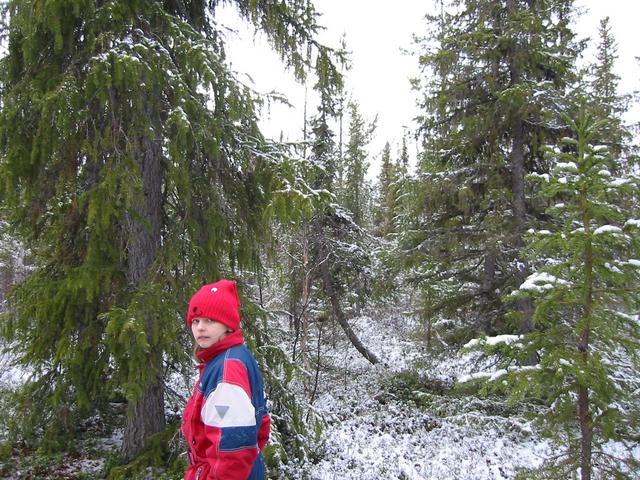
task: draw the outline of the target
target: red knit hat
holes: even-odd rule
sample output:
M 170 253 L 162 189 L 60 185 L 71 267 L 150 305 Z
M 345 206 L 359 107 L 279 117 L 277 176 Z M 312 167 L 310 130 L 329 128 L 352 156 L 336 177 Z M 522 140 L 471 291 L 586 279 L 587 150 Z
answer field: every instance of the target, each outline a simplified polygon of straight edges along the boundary
M 206 318 L 217 321 L 225 325 L 234 331 L 239 329 L 240 325 L 240 304 L 235 281 L 223 279 L 214 283 L 205 285 L 200 290 L 194 294 L 189 303 L 186 320 L 190 328 L 194 318 Z

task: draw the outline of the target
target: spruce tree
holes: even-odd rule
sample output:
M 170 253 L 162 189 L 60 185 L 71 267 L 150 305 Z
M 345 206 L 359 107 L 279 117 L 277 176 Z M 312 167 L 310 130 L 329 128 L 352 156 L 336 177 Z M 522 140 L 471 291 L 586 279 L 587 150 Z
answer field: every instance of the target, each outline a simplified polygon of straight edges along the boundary
M 25 404 L 36 398 L 42 407 L 24 416 L 33 423 L 21 431 L 28 436 L 44 431 L 50 445 L 62 446 L 59 435 L 73 432 L 78 420 L 101 408 L 109 398 L 122 394 L 130 404 L 122 454 L 129 460 L 142 450 L 145 439 L 165 428 L 163 385 L 166 358 L 186 360 L 182 339 L 184 308 L 189 294 L 210 279 L 258 268 L 261 239 L 268 233 L 263 212 L 271 200 L 280 154 L 266 143 L 257 127 L 255 105 L 251 93 L 234 78 L 226 62 L 223 38 L 214 19 L 217 2 L 75 1 L 69 2 L 9 1 L 8 49 L 0 64 L 0 170 L 3 216 L 34 255 L 35 270 L 15 289 L 9 314 L 2 318 L 2 336 L 22 347 L 15 353 L 20 364 L 34 373 L 25 390 Z M 241 15 L 265 33 L 272 45 L 299 78 L 305 73 L 307 47 L 327 52 L 314 40 L 315 14 L 309 1 L 259 2 L 234 1 Z
M 344 184 L 339 196 L 342 200 L 342 204 L 352 215 L 354 222 L 363 227 L 368 213 L 366 209 L 368 197 L 368 191 L 365 178 L 368 167 L 366 148 L 370 140 L 375 127 L 375 121 L 368 126 L 359 111 L 359 104 L 352 100 L 348 105 L 350 122 L 349 123 L 349 138 L 344 159 Z
M 599 28 L 599 41 L 595 61 L 590 68 L 590 89 L 593 100 L 601 111 L 601 117 L 609 119 L 608 124 L 602 131 L 602 143 L 607 142 L 611 156 L 614 161 L 620 158 L 628 147 L 630 134 L 623 124 L 622 116 L 628 109 L 629 95 L 619 95 L 619 84 L 620 78 L 614 71 L 617 54 L 617 45 L 611 31 L 609 16 L 601 20 Z
M 395 237 L 402 237 L 402 232 L 408 229 L 412 228 L 411 215 L 413 210 L 412 203 L 416 196 L 412 191 L 413 185 L 413 179 L 409 169 L 409 157 L 406 134 L 402 140 L 401 148 L 395 164 L 395 182 L 393 185 L 393 189 L 395 196 L 393 202 L 394 206 L 393 219 L 393 226 L 398 235 Z
M 547 2 L 521 2 L 514 0 L 464 0 L 449 2 L 440 15 L 428 17 L 434 34 L 418 40 L 422 48 L 420 62 L 425 72 L 421 105 L 424 114 L 419 118 L 424 147 L 419 163 L 419 196 L 416 202 L 420 225 L 406 233 L 401 240 L 408 264 L 416 267 L 413 280 L 434 293 L 426 302 L 428 315 L 442 314 L 455 320 L 461 329 L 491 332 L 508 329 L 530 330 L 531 304 L 521 300 L 519 326 L 505 326 L 505 314 L 508 310 L 502 300 L 503 295 L 518 286 L 527 275 L 528 267 L 520 255 L 523 234 L 532 218 L 538 214 L 527 201 L 524 179 L 527 172 L 544 171 L 546 166 L 539 149 L 541 145 L 559 135 L 553 120 L 554 107 L 563 104 L 564 89 L 571 80 L 576 51 L 570 26 L 573 0 L 555 0 Z
M 324 209 L 333 200 L 337 173 L 340 167 L 339 160 L 335 154 L 335 135 L 330 125 L 335 117 L 340 115 L 339 102 L 343 91 L 342 76 L 327 56 L 320 54 L 315 59 L 317 76 L 314 88 L 320 100 L 316 113 L 309 121 L 309 139 L 306 135 L 307 130 L 306 117 L 303 157 L 298 164 L 306 167 L 296 170 L 297 182 L 302 188 L 293 190 L 301 193 L 307 206 L 304 215 L 294 219 L 277 232 L 279 243 L 286 246 L 286 252 L 280 252 L 288 260 L 279 263 L 287 265 L 284 281 L 287 286 L 287 308 L 293 333 L 293 360 L 302 366 L 305 371 L 309 371 L 309 334 L 312 321 L 310 311 L 314 308 L 316 300 L 311 294 L 316 276 L 316 260 L 312 251 L 314 236 L 312 230 L 312 218 Z
M 542 428 L 565 448 L 541 469 L 544 478 L 571 478 L 579 470 L 581 479 L 600 478 L 631 478 L 640 465 L 631 453 L 640 430 L 640 407 L 637 403 L 640 330 L 638 319 L 640 276 L 640 222 L 625 205 L 636 203 L 639 181 L 636 176 L 615 175 L 609 148 L 599 143 L 609 126 L 594 102 L 583 100 L 572 114 L 563 116 L 571 134 L 547 151 L 552 166 L 548 175 L 532 175 L 531 180 L 540 184 L 539 200 L 545 200 L 550 221 L 542 228 L 530 228 L 528 252 L 536 271 L 526 279 L 514 296 L 533 298 L 535 302 L 534 331 L 522 336 L 503 337 L 500 341 L 475 341 L 504 360 L 490 380 L 500 391 L 507 386 L 514 400 L 532 396 L 548 403 L 549 409 L 539 419 Z M 622 452 L 627 449 L 628 456 L 611 454 L 606 445 L 610 441 L 619 442 Z M 536 366 L 522 366 L 532 355 L 538 358 Z
M 369 261 L 365 241 L 368 237 L 365 231 L 355 223 L 350 213 L 337 203 L 340 188 L 338 180 L 339 157 L 331 124 L 340 113 L 338 106 L 343 91 L 342 76 L 333 64 L 329 64 L 323 56 L 319 55 L 316 61 L 317 82 L 314 86 L 320 99 L 316 114 L 311 120 L 310 156 L 307 160 L 311 167 L 305 172 L 310 176 L 302 181 L 311 187 L 311 191 L 325 195 L 313 204 L 313 208 L 298 226 L 300 230 L 299 236 L 293 236 L 297 243 L 290 252 L 291 264 L 291 281 L 300 285 L 291 284 L 289 288 L 294 294 L 290 303 L 290 311 L 301 312 L 293 318 L 300 318 L 301 338 L 306 339 L 309 328 L 310 316 L 304 317 L 313 303 L 316 311 L 323 311 L 337 322 L 355 348 L 370 361 L 376 362 L 377 358 L 362 343 L 350 326 L 344 304 L 348 291 L 358 289 L 363 295 L 367 293 L 366 268 Z M 322 321 L 325 315 L 313 319 L 316 323 Z
M 374 218 L 378 234 L 383 237 L 394 231 L 394 223 L 396 199 L 396 193 L 395 189 L 397 180 L 397 175 L 396 173 L 397 165 L 392 162 L 391 155 L 391 148 L 389 142 L 386 142 L 381 155 L 381 170 L 378 178 L 377 193 L 377 203 L 375 207 L 376 212 Z

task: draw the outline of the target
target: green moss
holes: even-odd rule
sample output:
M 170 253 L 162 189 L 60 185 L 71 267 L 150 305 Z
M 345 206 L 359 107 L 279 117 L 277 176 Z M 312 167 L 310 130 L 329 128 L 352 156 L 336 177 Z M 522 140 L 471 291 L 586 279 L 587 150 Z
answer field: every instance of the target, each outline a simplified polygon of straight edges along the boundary
M 382 402 L 386 401 L 386 396 L 398 400 L 406 402 L 410 402 L 422 407 L 427 407 L 431 405 L 431 400 L 434 395 L 441 396 L 452 393 L 453 389 L 453 385 L 448 382 L 435 378 L 427 377 L 415 371 L 407 370 L 390 377 L 385 383 L 387 393 L 382 395 L 377 399 Z
M 9 460 L 11 456 L 13 449 L 13 443 L 9 441 L 2 441 L 4 442 L 0 442 L 0 462 L 5 462 Z

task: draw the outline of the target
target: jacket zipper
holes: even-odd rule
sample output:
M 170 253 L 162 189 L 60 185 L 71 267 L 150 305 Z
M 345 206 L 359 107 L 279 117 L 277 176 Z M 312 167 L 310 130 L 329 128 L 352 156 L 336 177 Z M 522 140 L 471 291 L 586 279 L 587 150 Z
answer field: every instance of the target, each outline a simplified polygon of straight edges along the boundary
M 199 480 L 200 478 L 200 476 L 202 471 L 202 467 L 199 467 L 197 471 L 197 474 L 195 480 Z

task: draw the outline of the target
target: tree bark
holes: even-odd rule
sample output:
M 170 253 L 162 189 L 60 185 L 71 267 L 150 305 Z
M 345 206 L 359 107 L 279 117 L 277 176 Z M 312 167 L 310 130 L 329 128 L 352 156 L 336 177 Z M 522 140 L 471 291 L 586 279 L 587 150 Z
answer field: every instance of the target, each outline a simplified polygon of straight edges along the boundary
M 511 180 L 513 199 L 513 208 L 515 225 L 514 242 L 517 251 L 521 250 L 524 245 L 523 236 L 526 224 L 525 177 L 526 172 L 525 167 L 524 140 L 525 132 L 523 119 L 520 113 L 512 121 L 512 149 L 510 157 L 511 167 Z M 519 84 L 522 80 L 522 75 L 518 60 L 520 52 L 526 46 L 515 43 L 509 57 L 510 87 Z M 521 333 L 527 333 L 533 330 L 532 320 L 534 308 L 531 298 L 518 300 L 516 305 L 522 316 Z M 527 262 L 523 259 L 517 258 L 517 269 L 516 274 L 518 286 L 522 284 L 530 272 Z M 508 13 L 512 15 L 516 13 L 517 7 L 515 0 L 507 0 L 506 5 Z
M 524 247 L 524 241 L 523 237 L 526 225 L 526 207 L 524 183 L 525 183 L 524 148 L 524 129 L 522 120 L 518 118 L 513 127 L 513 148 L 511 154 L 513 205 L 515 225 L 515 235 L 514 242 L 518 251 Z M 533 328 L 532 322 L 533 312 L 533 304 L 531 298 L 528 298 L 518 301 L 518 309 L 521 313 L 523 318 L 522 327 L 522 333 L 529 333 Z M 518 281 L 518 285 L 522 284 L 529 274 L 528 262 L 523 259 L 519 259 L 517 270 Z
M 589 364 L 590 334 L 591 327 L 590 322 L 593 306 L 593 249 L 590 237 L 590 216 L 588 212 L 588 204 L 587 193 L 583 190 L 581 194 L 581 201 L 582 219 L 585 231 L 586 242 L 584 256 L 584 296 L 583 300 L 584 314 L 584 322 L 578 343 L 578 347 L 582 361 L 585 367 Z M 578 412 L 581 434 L 581 455 L 580 459 L 581 469 L 581 480 L 590 480 L 592 467 L 592 451 L 593 429 L 592 419 L 589 402 L 589 385 L 578 385 Z
M 302 284 L 302 308 L 300 314 L 301 342 L 300 351 L 303 366 L 306 370 L 309 364 L 308 353 L 309 319 L 309 306 L 311 291 L 311 277 L 309 269 L 309 247 L 307 226 L 302 231 L 303 254 L 302 273 L 303 273 Z
M 581 454 L 580 458 L 581 472 L 581 480 L 591 480 L 592 454 L 592 444 L 593 432 L 591 415 L 589 409 L 589 399 L 588 388 L 581 386 L 583 387 L 579 387 L 579 396 L 578 400 L 579 404 L 579 418 L 581 433 Z
M 128 262 L 127 281 L 131 292 L 137 291 L 143 283 L 149 279 L 160 248 L 162 213 L 162 192 L 163 172 L 160 141 L 143 139 L 141 143 L 142 149 L 140 168 L 143 184 L 143 197 L 137 209 L 137 216 L 129 215 L 127 219 L 128 235 L 127 258 Z M 165 429 L 166 423 L 164 412 L 164 386 L 162 376 L 162 356 L 155 348 L 154 343 L 157 327 L 155 320 L 150 314 L 144 318 L 146 337 L 151 349 L 151 354 L 146 365 L 139 366 L 151 370 L 153 379 L 144 387 L 143 393 L 134 405 L 133 413 L 128 416 L 124 432 L 122 455 L 128 462 L 141 452 L 148 437 Z
M 494 246 L 491 243 L 487 248 L 484 255 L 483 269 L 481 290 L 486 298 L 490 302 L 494 296 L 493 292 L 495 283 L 495 277 L 497 261 L 497 252 Z M 494 330 L 495 325 L 490 324 L 492 323 L 489 316 L 486 316 L 487 320 L 481 320 L 482 324 L 481 327 L 486 335 L 492 335 Z
M 141 397 L 137 400 L 134 406 L 133 413 L 127 416 L 125 427 L 122 450 L 122 455 L 127 462 L 131 460 L 141 452 L 144 447 L 145 441 L 149 436 L 164 430 L 166 426 L 166 422 L 164 414 L 164 385 L 160 378 L 158 380 L 146 387 L 143 392 Z

